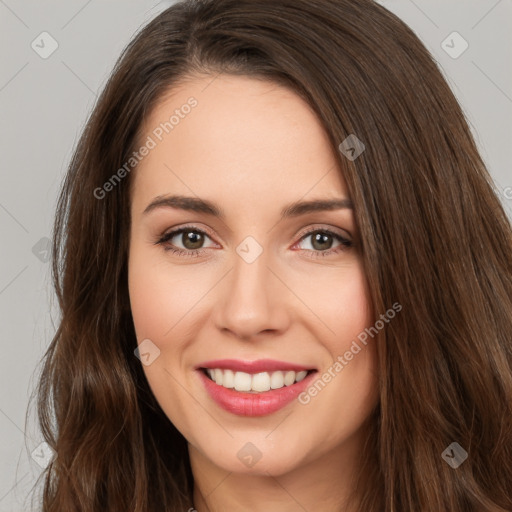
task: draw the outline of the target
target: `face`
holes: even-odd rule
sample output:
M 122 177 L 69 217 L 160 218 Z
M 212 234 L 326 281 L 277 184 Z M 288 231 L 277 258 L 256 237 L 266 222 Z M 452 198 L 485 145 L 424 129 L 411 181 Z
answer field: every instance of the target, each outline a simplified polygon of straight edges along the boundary
M 371 342 L 347 356 L 361 332 L 371 324 L 372 311 L 358 245 L 358 232 L 344 179 L 322 126 L 308 105 L 290 90 L 269 82 L 246 77 L 222 76 L 195 78 L 170 90 L 146 120 L 141 141 L 150 148 L 133 172 L 129 264 L 129 291 L 135 329 L 148 382 L 163 411 L 189 442 L 191 458 L 230 472 L 281 475 L 325 457 L 340 457 L 358 448 L 362 426 L 377 402 L 375 348 Z M 313 201 L 330 202 L 331 208 L 306 206 Z M 175 113 L 172 129 L 164 123 Z

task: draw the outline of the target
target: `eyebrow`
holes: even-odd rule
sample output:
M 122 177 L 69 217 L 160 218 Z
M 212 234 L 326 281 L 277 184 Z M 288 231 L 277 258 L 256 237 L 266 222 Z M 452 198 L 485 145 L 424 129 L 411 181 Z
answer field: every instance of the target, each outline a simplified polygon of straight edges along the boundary
M 221 208 L 215 204 L 207 200 L 196 197 L 183 196 L 179 195 L 165 195 L 163 196 L 158 196 L 152 200 L 145 209 L 143 214 L 147 214 L 152 211 L 159 208 L 171 208 L 207 214 L 221 219 L 225 219 L 225 214 Z M 309 213 L 321 211 L 329 211 L 343 209 L 353 209 L 353 204 L 351 200 L 347 198 L 341 198 L 337 199 L 331 199 L 303 201 L 298 201 L 285 206 L 281 211 L 281 219 L 296 217 Z

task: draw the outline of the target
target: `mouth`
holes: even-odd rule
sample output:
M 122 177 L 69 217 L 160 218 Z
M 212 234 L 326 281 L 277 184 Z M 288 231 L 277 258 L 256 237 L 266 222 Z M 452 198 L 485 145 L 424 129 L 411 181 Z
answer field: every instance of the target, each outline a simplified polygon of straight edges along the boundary
M 233 360 L 217 360 L 200 364 L 196 368 L 205 389 L 210 398 L 219 406 L 226 411 L 241 416 L 262 416 L 276 412 L 292 402 L 311 382 L 318 370 L 300 365 L 278 361 L 264 360 L 248 362 Z
M 300 382 L 316 370 L 307 370 L 295 371 L 291 370 L 281 371 L 279 370 L 270 372 L 266 371 L 253 374 L 241 371 L 233 371 L 232 369 L 210 368 L 200 368 L 206 377 L 220 386 L 240 392 L 251 393 L 261 393 L 284 388 Z

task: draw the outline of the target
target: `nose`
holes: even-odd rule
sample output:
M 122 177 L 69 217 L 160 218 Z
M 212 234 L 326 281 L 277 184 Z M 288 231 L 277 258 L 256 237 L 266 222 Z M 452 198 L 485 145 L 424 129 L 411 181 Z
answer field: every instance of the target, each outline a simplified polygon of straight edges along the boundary
M 269 266 L 264 252 L 260 257 L 249 264 L 236 254 L 233 267 L 224 280 L 219 289 L 219 299 L 215 305 L 216 311 L 215 317 L 217 328 L 244 340 L 250 340 L 269 333 L 281 334 L 288 328 L 290 321 L 290 308 L 294 305 L 289 303 L 291 294 L 281 280 L 276 276 L 276 272 Z

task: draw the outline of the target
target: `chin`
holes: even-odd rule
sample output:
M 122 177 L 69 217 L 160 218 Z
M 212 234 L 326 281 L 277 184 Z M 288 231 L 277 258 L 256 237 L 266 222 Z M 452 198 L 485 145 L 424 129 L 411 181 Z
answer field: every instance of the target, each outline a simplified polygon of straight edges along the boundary
M 210 463 L 228 472 L 240 474 L 245 474 L 253 476 L 266 476 L 270 475 L 275 476 L 283 475 L 301 467 L 303 458 L 297 450 L 297 443 L 287 451 L 276 449 L 274 444 L 267 441 L 267 445 L 263 442 L 260 443 L 256 442 L 247 441 L 245 442 L 234 442 L 232 447 L 223 447 L 220 452 L 211 453 L 210 449 L 202 453 L 209 459 Z

